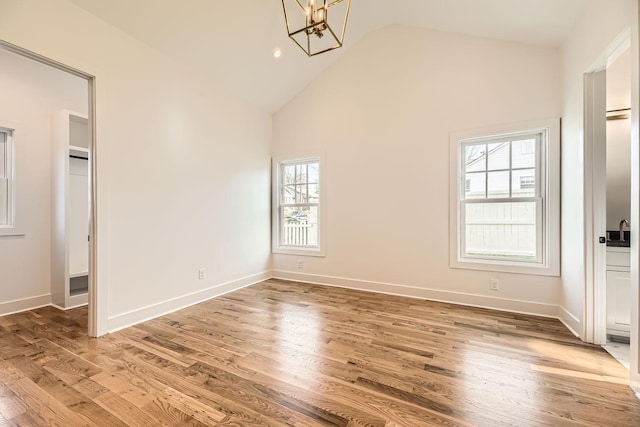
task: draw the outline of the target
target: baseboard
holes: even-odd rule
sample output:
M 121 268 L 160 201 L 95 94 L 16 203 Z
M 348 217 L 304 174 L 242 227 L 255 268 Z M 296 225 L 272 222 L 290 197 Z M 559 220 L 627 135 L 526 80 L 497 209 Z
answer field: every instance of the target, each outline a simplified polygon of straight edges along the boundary
M 578 331 L 582 331 L 582 326 L 580 320 L 575 316 L 571 313 L 567 311 L 564 307 L 558 306 L 558 319 L 577 337 L 582 339 L 581 335 Z
M 631 373 L 630 384 L 630 386 L 633 391 L 638 399 L 640 399 L 640 375 Z
M 51 303 L 51 296 L 52 295 L 48 294 L 32 297 L 16 300 L 4 302 L 0 302 L 0 316 L 3 316 L 21 312 L 30 310 L 50 305 Z
M 265 280 L 271 278 L 271 272 L 267 271 L 235 280 L 171 299 L 108 318 L 108 332 L 112 333 L 130 326 L 141 323 L 184 308 L 188 307 L 239 289 L 250 286 L 254 284 Z
M 447 291 L 403 285 L 321 275 L 315 275 L 288 271 L 272 270 L 273 278 L 353 289 L 407 297 L 416 298 L 496 310 L 554 318 L 558 318 L 558 305 L 539 303 L 534 302 L 458 292 Z

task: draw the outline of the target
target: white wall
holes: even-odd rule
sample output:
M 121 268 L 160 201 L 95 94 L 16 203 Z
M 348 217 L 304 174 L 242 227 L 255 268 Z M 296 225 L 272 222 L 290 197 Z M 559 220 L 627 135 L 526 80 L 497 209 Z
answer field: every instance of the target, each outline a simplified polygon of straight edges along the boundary
M 562 71 L 564 103 L 562 129 L 562 277 L 563 281 L 561 301 L 563 320 L 577 332 L 582 335 L 584 326 L 585 282 L 584 200 L 583 104 L 583 76 L 585 72 L 591 71 L 601 55 L 615 39 L 638 18 L 633 12 L 635 0 L 621 0 L 614 2 L 593 0 L 578 21 L 562 48 Z
M 273 267 L 277 276 L 550 315 L 557 315 L 560 278 L 458 270 L 449 268 L 449 186 L 449 134 L 453 131 L 548 118 L 559 117 L 561 104 L 560 59 L 559 50 L 401 26 L 390 26 L 367 36 L 274 116 L 273 156 L 325 153 L 326 188 L 320 191 L 327 206 L 326 258 L 304 258 L 304 270 L 297 269 L 298 256 L 273 255 Z M 500 279 L 500 292 L 489 291 L 489 280 L 492 276 Z
M 620 221 L 630 217 L 631 177 L 631 119 L 607 121 L 606 140 L 606 155 L 607 193 L 606 214 L 607 230 L 618 230 Z M 631 96 L 631 66 L 630 49 L 618 58 L 606 70 L 606 98 L 607 111 L 619 109 L 630 108 Z
M 88 106 L 87 82 L 82 79 L 24 58 L 0 49 L 0 126 L 16 127 L 16 144 L 20 146 L 17 173 L 17 221 L 25 235 L 17 237 L 0 237 L 0 315 L 50 303 L 50 194 L 50 124 L 51 114 L 65 108 L 86 114 Z
M 607 230 L 618 230 L 620 221 L 623 219 L 629 220 L 631 211 L 630 205 L 631 199 L 631 134 L 630 119 L 616 120 L 607 122 L 606 139 L 607 137 L 607 178 L 607 200 L 606 204 Z
M 184 69 L 178 64 L 95 17 L 63 0 L 3 0 L 0 4 L 0 38 L 96 76 L 98 207 L 98 307 L 99 333 L 104 333 L 256 281 L 268 276 L 270 256 L 269 196 L 271 119 L 269 115 L 250 108 L 222 90 L 225 82 L 211 82 Z M 207 280 L 198 281 L 198 270 L 207 267 Z

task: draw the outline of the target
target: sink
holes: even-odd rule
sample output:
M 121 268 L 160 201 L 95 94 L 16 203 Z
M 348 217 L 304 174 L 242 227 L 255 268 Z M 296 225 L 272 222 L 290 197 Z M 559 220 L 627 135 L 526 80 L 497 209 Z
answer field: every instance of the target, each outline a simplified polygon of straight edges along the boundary
M 620 232 L 617 230 L 607 230 L 607 238 L 606 245 L 609 247 L 630 247 L 630 231 L 626 230 L 623 233 L 624 241 L 620 241 Z
M 607 239 L 606 246 L 611 247 L 630 247 L 630 241 L 628 240 L 623 241 Z

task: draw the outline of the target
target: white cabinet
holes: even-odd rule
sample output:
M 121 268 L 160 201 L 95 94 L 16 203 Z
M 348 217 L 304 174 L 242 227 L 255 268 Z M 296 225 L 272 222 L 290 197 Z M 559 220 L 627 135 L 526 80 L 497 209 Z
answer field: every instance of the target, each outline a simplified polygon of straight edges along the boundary
M 630 324 L 630 248 L 618 248 L 608 247 L 607 252 L 606 285 L 606 307 L 607 335 L 611 335 L 619 337 L 629 337 Z
M 52 170 L 52 196 L 51 291 L 53 304 L 63 309 L 67 309 L 87 304 L 89 248 L 89 200 L 88 151 L 89 133 L 87 116 L 63 110 L 52 116 L 52 142 L 51 146 Z

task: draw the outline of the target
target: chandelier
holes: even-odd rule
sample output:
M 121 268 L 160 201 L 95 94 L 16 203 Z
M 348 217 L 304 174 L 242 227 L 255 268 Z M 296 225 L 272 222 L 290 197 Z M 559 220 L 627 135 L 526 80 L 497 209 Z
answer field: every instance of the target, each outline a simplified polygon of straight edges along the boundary
M 289 37 L 310 57 L 342 47 L 344 38 L 351 0 L 282 0 L 283 8 Z

